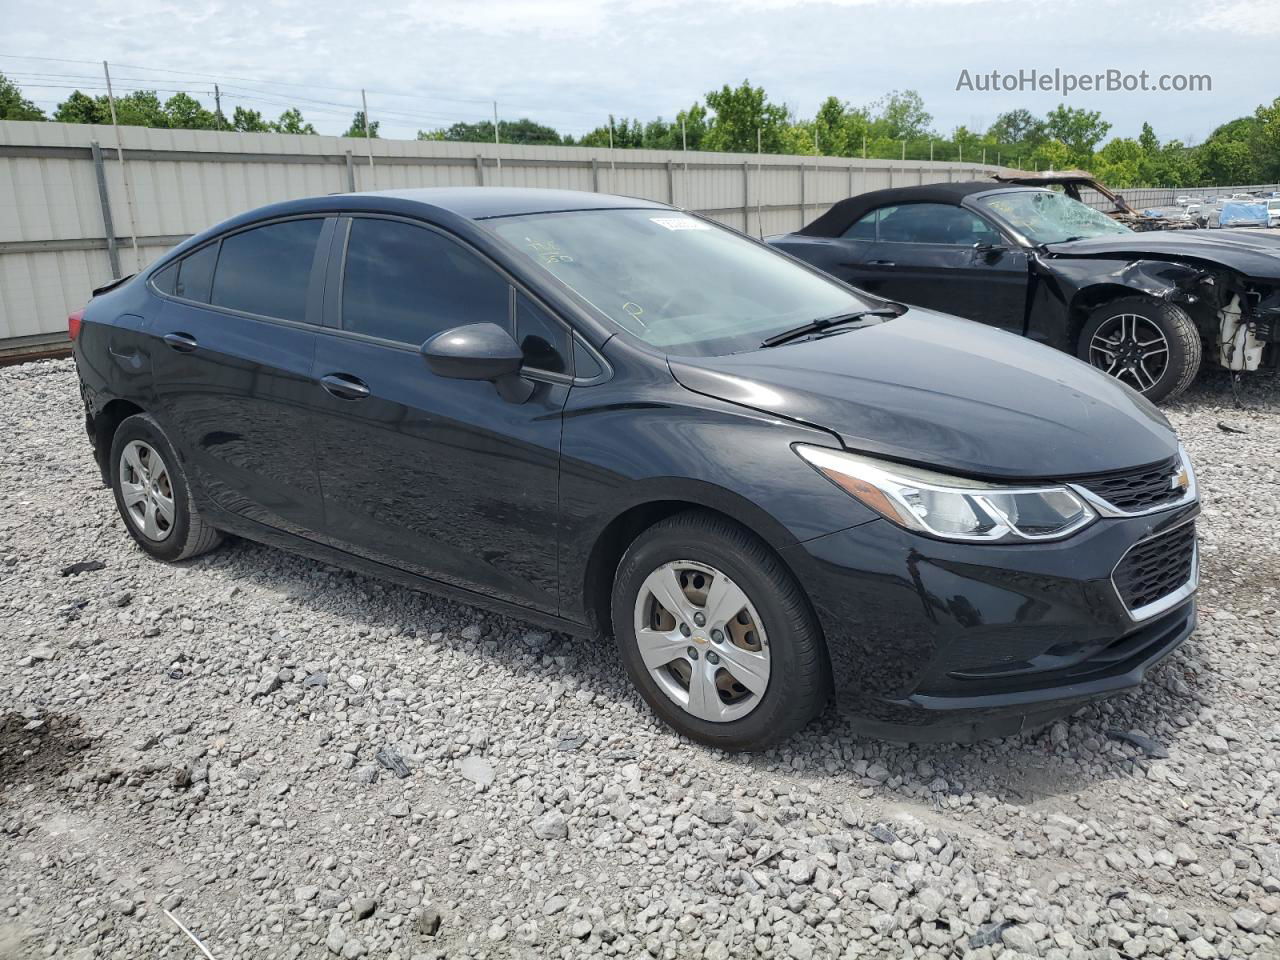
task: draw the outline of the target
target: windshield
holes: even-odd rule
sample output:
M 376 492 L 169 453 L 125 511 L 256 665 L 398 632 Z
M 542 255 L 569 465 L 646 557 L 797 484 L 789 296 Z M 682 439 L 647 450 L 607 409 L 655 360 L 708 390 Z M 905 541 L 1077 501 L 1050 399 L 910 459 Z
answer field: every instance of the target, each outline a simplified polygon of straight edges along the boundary
M 1028 190 L 996 194 L 981 198 L 977 201 L 1036 244 L 1049 244 L 1074 239 L 1082 239 L 1131 233 L 1128 228 L 1100 212 L 1063 194 L 1045 190 Z
M 673 356 L 719 355 L 757 348 L 764 338 L 812 320 L 864 310 L 872 306 L 841 285 L 825 279 L 741 235 L 677 211 L 653 208 L 596 210 L 526 215 L 482 221 L 488 228 L 629 333 Z

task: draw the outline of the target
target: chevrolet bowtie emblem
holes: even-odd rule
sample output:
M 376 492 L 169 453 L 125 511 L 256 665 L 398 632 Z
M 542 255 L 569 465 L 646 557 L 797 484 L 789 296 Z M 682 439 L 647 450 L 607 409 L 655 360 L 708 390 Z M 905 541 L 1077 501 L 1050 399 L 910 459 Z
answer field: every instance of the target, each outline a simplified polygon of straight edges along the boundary
M 1185 491 L 1189 488 L 1190 480 L 1187 470 L 1181 467 L 1171 478 L 1171 485 L 1173 489 L 1181 489 Z

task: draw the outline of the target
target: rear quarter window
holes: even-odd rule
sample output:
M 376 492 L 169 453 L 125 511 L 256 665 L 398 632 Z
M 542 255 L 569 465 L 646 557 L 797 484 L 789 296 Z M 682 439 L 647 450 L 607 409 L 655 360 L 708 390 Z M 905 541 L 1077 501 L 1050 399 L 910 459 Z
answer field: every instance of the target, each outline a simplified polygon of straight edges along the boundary
M 183 258 L 180 262 L 174 290 L 174 294 L 179 297 L 204 303 L 209 302 L 214 269 L 218 253 L 218 244 L 214 242 Z

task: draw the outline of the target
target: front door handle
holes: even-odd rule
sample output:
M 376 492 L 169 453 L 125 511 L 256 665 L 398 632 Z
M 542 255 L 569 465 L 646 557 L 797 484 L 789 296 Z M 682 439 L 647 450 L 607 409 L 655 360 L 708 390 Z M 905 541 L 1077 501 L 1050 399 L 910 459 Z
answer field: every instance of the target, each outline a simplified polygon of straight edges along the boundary
M 198 347 L 198 342 L 195 338 L 188 334 L 179 332 L 171 332 L 163 336 L 163 340 L 168 346 L 176 351 L 187 353 L 195 351 Z
M 320 383 L 327 392 L 340 399 L 349 400 L 359 400 L 370 396 L 370 389 L 364 382 L 355 377 L 348 374 L 335 373 L 320 377 Z
M 867 263 L 873 266 L 892 267 L 897 266 L 895 262 L 887 260 L 872 260 Z

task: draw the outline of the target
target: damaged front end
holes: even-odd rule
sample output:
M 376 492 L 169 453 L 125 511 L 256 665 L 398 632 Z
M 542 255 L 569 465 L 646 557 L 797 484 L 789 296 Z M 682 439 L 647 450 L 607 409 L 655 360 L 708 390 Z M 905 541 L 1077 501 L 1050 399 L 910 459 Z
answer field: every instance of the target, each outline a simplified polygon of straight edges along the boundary
M 1258 369 L 1265 361 L 1271 367 L 1280 366 L 1280 286 L 1265 286 L 1243 283 L 1244 295 L 1236 293 L 1221 311 L 1221 324 L 1219 338 L 1219 363 L 1226 369 L 1236 371 L 1250 371 Z
M 1057 250 L 1053 256 L 1036 258 L 1033 265 L 1041 277 L 1039 308 L 1049 317 L 1052 301 L 1069 303 L 1075 322 L 1069 329 L 1076 329 L 1094 307 L 1130 293 L 1167 301 L 1181 307 L 1192 319 L 1206 345 L 1205 359 L 1231 371 L 1252 371 L 1264 366 L 1280 366 L 1280 280 L 1251 280 L 1232 268 L 1199 260 L 1137 258 L 1123 260 L 1107 256 L 1071 256 Z M 1041 326 L 1034 311 L 1028 334 L 1069 350 L 1072 343 L 1053 343 L 1048 322 Z

